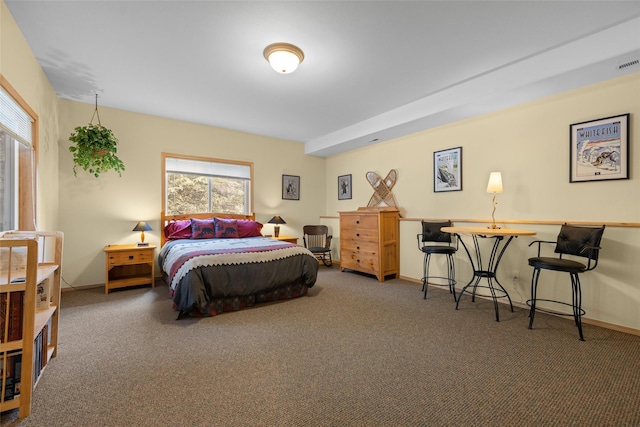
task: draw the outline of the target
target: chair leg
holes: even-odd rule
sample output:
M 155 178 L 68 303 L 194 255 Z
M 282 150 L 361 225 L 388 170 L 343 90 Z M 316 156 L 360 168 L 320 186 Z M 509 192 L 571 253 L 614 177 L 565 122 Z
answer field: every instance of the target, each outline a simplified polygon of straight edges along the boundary
M 317 252 L 319 253 L 315 253 L 315 255 L 318 261 L 322 262 L 325 266 L 330 267 L 332 266 L 332 260 L 331 253 L 323 253 Z
M 447 276 L 450 293 L 453 293 L 454 301 L 457 302 L 455 287 L 456 283 L 455 278 L 455 265 L 453 255 L 449 254 L 447 256 L 447 272 L 448 276 Z
M 571 278 L 572 290 L 572 305 L 574 321 L 578 329 L 580 341 L 584 341 L 581 320 L 582 313 L 581 304 L 581 287 L 579 277 L 577 273 L 569 273 Z M 529 329 L 532 329 L 536 309 L 537 287 L 541 269 L 534 269 L 531 285 L 531 294 L 529 318 Z
M 426 284 L 426 270 L 427 254 L 424 255 L 423 264 L 423 275 L 421 280 L 423 285 L 422 288 L 422 292 L 424 292 Z
M 323 253 L 322 257 L 322 261 L 325 266 L 331 267 L 332 265 L 332 263 L 331 254 L 325 254 Z
M 584 340 L 581 322 L 581 313 L 582 315 L 581 306 L 581 290 L 579 277 L 577 273 L 570 273 L 571 277 L 572 284 L 573 304 L 572 302 L 575 322 L 578 329 L 580 340 L 584 342 Z
M 537 286 L 538 280 L 540 273 L 540 269 L 534 269 L 532 277 L 531 286 L 531 297 L 529 318 L 530 318 L 528 329 L 532 329 L 533 321 L 534 321 L 535 309 L 536 300 Z
M 428 277 L 430 258 L 430 254 L 425 254 L 424 260 L 423 271 L 423 299 L 427 299 L 428 281 Z

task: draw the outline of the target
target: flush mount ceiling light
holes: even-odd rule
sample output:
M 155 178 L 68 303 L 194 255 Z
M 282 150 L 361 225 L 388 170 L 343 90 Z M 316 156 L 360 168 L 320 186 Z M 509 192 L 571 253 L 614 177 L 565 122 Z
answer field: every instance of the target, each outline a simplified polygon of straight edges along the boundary
M 288 43 L 278 42 L 280 43 L 274 43 L 266 47 L 263 52 L 264 57 L 271 65 L 274 70 L 280 73 L 285 74 L 295 71 L 300 63 L 304 60 L 304 54 L 302 50 L 296 46 Z

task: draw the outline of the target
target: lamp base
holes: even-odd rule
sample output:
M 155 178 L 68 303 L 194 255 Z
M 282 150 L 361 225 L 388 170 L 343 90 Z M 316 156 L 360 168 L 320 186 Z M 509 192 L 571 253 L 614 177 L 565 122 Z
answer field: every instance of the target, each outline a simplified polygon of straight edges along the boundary
M 277 225 L 275 226 L 274 227 L 274 235 L 275 237 L 279 237 L 280 228 L 281 227 Z
M 149 243 L 147 242 L 140 242 L 136 244 L 138 245 L 136 246 L 143 247 L 149 246 Z

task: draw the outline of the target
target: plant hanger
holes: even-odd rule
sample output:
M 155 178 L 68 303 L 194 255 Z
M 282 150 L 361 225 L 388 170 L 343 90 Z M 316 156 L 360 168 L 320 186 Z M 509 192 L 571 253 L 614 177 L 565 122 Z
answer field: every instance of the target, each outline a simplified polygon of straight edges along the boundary
M 102 126 L 100 120 L 98 109 L 98 95 L 96 92 L 95 99 L 95 109 L 93 115 L 91 119 L 90 124 L 93 124 L 93 121 L 96 116 L 97 116 L 98 122 L 98 126 Z

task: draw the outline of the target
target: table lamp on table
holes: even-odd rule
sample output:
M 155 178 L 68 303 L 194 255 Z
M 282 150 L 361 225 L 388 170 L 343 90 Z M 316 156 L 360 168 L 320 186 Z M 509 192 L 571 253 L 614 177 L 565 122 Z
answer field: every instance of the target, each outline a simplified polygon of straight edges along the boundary
M 148 242 L 144 242 L 145 238 L 144 233 L 146 231 L 150 231 L 153 229 L 144 221 L 139 221 L 132 231 L 140 231 L 141 233 L 141 239 L 139 243 L 138 242 L 138 246 L 148 246 L 149 244 Z
M 488 193 L 493 193 L 493 200 L 492 223 L 490 228 L 494 229 L 499 228 L 496 225 L 494 216 L 497 204 L 496 197 L 496 193 L 502 193 L 503 189 L 501 176 L 501 172 L 491 172 L 490 175 L 487 190 Z
M 277 224 L 275 225 L 274 226 L 274 237 L 279 237 L 280 226 L 278 225 L 282 224 L 286 224 L 286 222 L 281 216 L 277 215 L 276 215 L 268 221 L 268 223 Z

